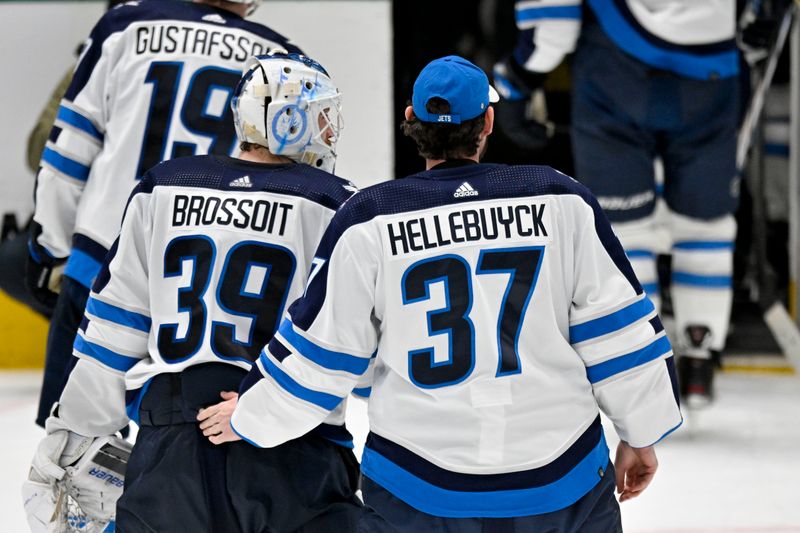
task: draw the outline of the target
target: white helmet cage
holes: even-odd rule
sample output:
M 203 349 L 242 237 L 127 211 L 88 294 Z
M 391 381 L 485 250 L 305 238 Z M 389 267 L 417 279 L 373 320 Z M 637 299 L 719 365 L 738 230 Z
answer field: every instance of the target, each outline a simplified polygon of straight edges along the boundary
M 282 51 L 251 58 L 246 65 L 245 72 L 234 93 L 231 103 L 238 140 L 267 147 L 272 154 L 285 156 L 299 162 L 304 162 L 329 172 L 333 172 L 336 156 L 336 144 L 343 126 L 341 111 L 341 95 L 323 67 L 313 60 L 302 55 Z

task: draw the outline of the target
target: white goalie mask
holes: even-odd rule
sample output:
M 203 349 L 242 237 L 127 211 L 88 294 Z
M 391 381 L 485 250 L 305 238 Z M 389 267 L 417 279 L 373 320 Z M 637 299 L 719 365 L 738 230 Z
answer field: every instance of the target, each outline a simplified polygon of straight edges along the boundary
M 336 156 L 336 144 L 343 126 L 341 111 L 341 95 L 323 67 L 313 60 L 302 55 L 277 52 L 272 54 L 254 57 L 247 62 L 245 72 L 234 93 L 231 103 L 238 140 L 267 147 L 272 154 L 284 156 L 333 173 Z

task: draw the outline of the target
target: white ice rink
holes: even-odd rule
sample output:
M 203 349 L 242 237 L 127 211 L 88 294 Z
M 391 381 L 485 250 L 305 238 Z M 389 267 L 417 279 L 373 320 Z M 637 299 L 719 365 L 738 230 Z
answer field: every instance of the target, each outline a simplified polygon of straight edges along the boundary
M 660 469 L 651 487 L 638 499 L 625 503 L 622 508 L 625 531 L 638 533 L 800 533 L 800 380 L 797 376 L 730 373 L 719 375 L 716 406 L 687 420 L 684 426 L 657 447 Z M 2 446 L 0 456 L 0 533 L 14 533 L 27 531 L 19 490 L 37 442 L 44 432 L 32 424 L 38 395 L 39 375 L 33 372 L 2 372 L 0 376 L 0 427 L 2 431 Z M 351 401 L 348 424 L 360 442 L 367 431 L 365 402 Z M 614 432 L 607 427 L 607 436 L 612 449 L 616 445 Z

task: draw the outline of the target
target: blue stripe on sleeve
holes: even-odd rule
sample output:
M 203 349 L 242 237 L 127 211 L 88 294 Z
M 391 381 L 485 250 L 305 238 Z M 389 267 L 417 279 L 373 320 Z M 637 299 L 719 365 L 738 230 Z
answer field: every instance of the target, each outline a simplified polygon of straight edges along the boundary
M 132 368 L 140 359 L 120 354 L 101 346 L 85 340 L 81 335 L 77 335 L 74 342 L 74 349 L 79 352 L 93 358 L 94 359 L 109 367 L 119 371 L 125 372 Z
M 516 22 L 519 25 L 536 20 L 547 19 L 565 19 L 580 20 L 582 17 L 581 6 L 547 6 L 543 7 L 533 7 L 516 10 Z
M 368 398 L 370 397 L 372 388 L 370 387 L 366 387 L 362 388 L 354 388 L 352 392 L 356 395 L 363 398 Z
M 127 327 L 147 333 L 151 330 L 151 318 L 142 314 L 126 310 L 116 306 L 100 301 L 93 297 L 89 297 L 85 311 L 101 319 L 109 321 L 119 325 Z
M 637 259 L 641 258 L 650 259 L 655 259 L 655 253 L 649 250 L 633 249 L 627 250 L 626 248 L 625 253 L 629 259 Z
M 619 330 L 645 317 L 656 310 L 649 298 L 643 297 L 635 302 L 606 316 L 600 317 L 578 325 L 570 326 L 569 331 L 571 344 L 575 344 Z
M 681 415 L 681 419 L 679 423 L 677 425 L 666 432 L 657 440 L 652 444 L 650 446 L 657 444 L 663 440 L 668 436 L 680 428 L 683 423 L 684 419 L 683 420 L 683 415 Z
M 654 295 L 659 296 L 659 285 L 656 281 L 652 283 L 642 283 L 642 287 L 647 295 Z
M 103 135 L 89 119 L 77 112 L 62 105 L 59 108 L 56 120 L 61 121 L 85 133 L 98 140 L 103 141 Z
M 672 272 L 672 279 L 673 283 L 677 284 L 708 288 L 721 288 L 723 289 L 732 287 L 732 276 L 720 275 L 701 275 L 682 272 Z
M 273 379 L 285 390 L 296 397 L 325 409 L 331 411 L 337 407 L 343 399 L 339 397 L 326 393 L 313 390 L 305 387 L 294 380 L 270 360 L 268 356 L 262 352 L 260 356 L 260 360 L 264 368 Z
M 42 160 L 50 165 L 60 172 L 68 176 L 81 181 L 86 181 L 89 175 L 90 167 L 77 162 L 60 154 L 49 147 L 45 147 L 42 156 Z
M 284 319 L 280 325 L 279 332 L 284 338 L 288 342 L 304 357 L 325 368 L 332 370 L 343 371 L 360 376 L 367 370 L 369 363 L 369 359 L 358 357 L 345 353 L 333 351 L 319 346 L 310 341 L 296 332 L 295 331 L 293 325 L 288 319 Z
M 42 259 L 39 252 L 41 251 L 51 259 L 55 259 L 58 260 L 63 258 L 58 258 L 43 246 L 37 242 L 37 243 L 30 239 L 29 239 L 27 244 L 28 246 L 28 250 L 31 256 L 37 263 L 41 263 Z
M 73 248 L 65 266 L 64 275 L 73 279 L 88 289 L 90 289 L 101 268 L 102 264 L 90 255 L 76 248 Z
M 229 423 L 231 428 L 236 435 L 249 444 L 258 448 L 263 448 L 265 447 L 261 446 L 255 442 L 246 437 L 236 429 L 231 420 Z
M 735 244 L 731 241 L 681 241 L 673 244 L 673 249 L 686 250 L 732 250 Z
M 667 353 L 671 350 L 670 342 L 666 336 L 661 336 L 653 342 L 645 347 L 635 351 L 595 365 L 587 367 L 587 377 L 591 383 L 596 383 L 616 374 L 620 373 L 649 362 Z

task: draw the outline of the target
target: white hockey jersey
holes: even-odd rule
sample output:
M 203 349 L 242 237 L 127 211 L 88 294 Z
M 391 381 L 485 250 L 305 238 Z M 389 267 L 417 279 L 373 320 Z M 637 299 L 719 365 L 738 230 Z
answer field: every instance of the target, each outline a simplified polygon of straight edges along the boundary
M 172 160 L 151 168 L 137 187 L 128 204 L 120 234 L 96 280 L 86 306 L 85 317 L 74 343 L 74 353 L 79 359 L 61 396 L 59 414 L 72 430 L 87 436 L 106 435 L 118 430 L 138 415 L 138 406 L 151 378 L 162 373 L 177 373 L 192 365 L 220 361 L 248 370 L 277 327 L 286 305 L 300 296 L 318 244 L 336 209 L 353 193 L 353 184 L 303 164 L 266 165 L 220 156 L 199 156 Z M 343 425 L 342 412 L 331 418 L 332 424 Z
M 515 3 L 516 26 L 520 32 L 519 43 L 513 54 L 516 63 L 527 71 L 546 74 L 560 64 L 565 55 L 573 51 L 578 43 L 583 28 L 584 40 L 589 34 L 586 28 L 598 26 L 608 39 L 624 52 L 653 67 L 673 72 L 684 77 L 703 80 L 730 77 L 739 73 L 739 61 L 735 39 L 736 17 L 736 3 L 732 0 L 520 0 Z M 516 88 L 505 79 L 502 72 L 495 72 L 495 87 L 506 98 L 516 99 Z
M 127 3 L 107 12 L 94 28 L 81 55 L 73 79 L 59 108 L 53 131 L 43 153 L 37 183 L 34 221 L 42 227 L 35 239 L 40 251 L 58 259 L 69 257 L 64 273 L 89 288 L 118 232 L 126 201 L 141 174 L 160 161 L 178 156 L 211 153 L 230 155 L 236 150 L 237 142 L 229 103 L 247 57 L 280 47 L 299 52 L 286 38 L 261 25 L 250 22 L 230 12 L 202 4 L 181 1 L 149 0 Z
M 651 302 L 647 299 L 596 200 L 581 184 L 549 168 L 477 164 L 452 168 L 444 166 L 403 179 L 367 188 L 350 199 L 336 214 L 320 245 L 304 296 L 291 306 L 279 329 L 251 371 L 261 377 L 242 394 L 231 422 L 238 433 L 261 446 L 274 447 L 315 427 L 356 387 L 369 396 L 370 433 L 362 459 L 362 473 L 420 511 L 443 517 L 509 517 L 545 513 L 569 506 L 596 485 L 610 460 L 598 416 L 601 409 L 611 418 L 621 438 L 638 448 L 655 443 L 681 423 L 671 347 Z

